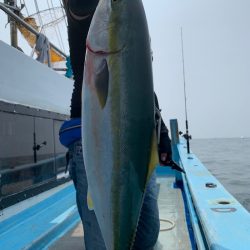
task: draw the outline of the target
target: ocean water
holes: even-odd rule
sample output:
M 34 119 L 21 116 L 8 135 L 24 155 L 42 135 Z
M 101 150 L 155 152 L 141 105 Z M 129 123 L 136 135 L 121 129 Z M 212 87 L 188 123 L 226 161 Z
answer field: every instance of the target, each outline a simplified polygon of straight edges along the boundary
M 201 161 L 208 169 L 224 186 L 250 213 L 250 138 L 231 138 L 229 139 L 195 139 L 190 141 L 192 151 Z

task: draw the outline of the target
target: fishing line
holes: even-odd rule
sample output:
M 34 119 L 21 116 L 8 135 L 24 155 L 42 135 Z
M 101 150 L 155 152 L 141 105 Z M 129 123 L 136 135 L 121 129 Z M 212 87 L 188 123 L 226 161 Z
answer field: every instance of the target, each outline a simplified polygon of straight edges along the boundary
M 184 89 L 184 93 L 185 109 L 185 114 L 186 122 L 185 120 L 186 126 L 186 136 L 185 138 L 187 142 L 187 152 L 189 155 L 190 151 L 190 147 L 189 138 L 190 140 L 188 125 L 187 107 L 187 102 L 186 87 L 185 70 L 184 54 L 183 43 L 183 37 L 182 26 L 181 28 L 181 40 L 182 54 L 182 58 L 183 74 Z

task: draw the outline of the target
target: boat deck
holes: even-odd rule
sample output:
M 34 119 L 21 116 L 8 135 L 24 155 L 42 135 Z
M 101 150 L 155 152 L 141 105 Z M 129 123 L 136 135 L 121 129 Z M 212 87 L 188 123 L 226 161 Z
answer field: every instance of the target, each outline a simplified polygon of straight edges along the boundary
M 84 249 L 82 225 L 75 205 L 75 192 L 72 182 L 57 187 L 32 198 L 26 200 L 6 209 L 1 210 L 0 219 L 0 235 L 1 249 L 5 250 L 34 249 L 66 250 L 71 249 Z M 175 177 L 170 175 L 159 175 L 157 182 L 159 186 L 159 192 L 158 201 L 160 213 L 161 225 L 161 230 L 158 242 L 154 250 L 162 250 L 166 249 L 171 250 L 189 250 L 191 247 L 185 216 L 185 210 L 181 190 L 173 187 L 175 181 Z
M 80 221 L 76 226 L 60 238 L 50 247 L 49 246 L 49 250 L 66 250 L 70 249 L 79 250 L 85 250 L 85 248 L 83 238 L 83 233 L 84 235 L 82 224 Z
M 181 191 L 179 188 L 173 188 L 174 177 L 169 177 L 167 178 L 158 178 L 157 181 L 160 185 L 159 195 L 158 200 L 159 209 L 160 213 L 161 227 L 157 245 L 154 250 L 181 250 L 185 249 L 186 250 L 192 249 L 191 246 L 186 220 L 184 204 Z
M 159 185 L 159 194 L 158 201 L 160 213 L 161 225 L 161 229 L 159 237 L 155 250 L 162 250 L 166 249 L 171 250 L 187 250 L 192 249 L 190 244 L 189 235 L 186 223 L 184 205 L 181 190 L 177 188 L 172 188 L 174 181 L 174 177 L 169 177 L 167 178 L 158 178 L 157 182 Z M 75 227 L 63 236 L 56 241 L 49 249 L 52 250 L 63 250 L 72 249 L 77 250 L 84 249 L 82 224 L 78 223 Z
M 177 155 L 176 160 L 182 166 L 186 173 L 185 175 L 177 174 L 169 168 L 158 167 L 156 171 L 158 178 L 159 192 L 158 201 L 160 213 L 161 225 L 161 230 L 157 245 L 154 250 L 169 250 L 210 249 L 234 249 L 249 250 L 250 216 L 248 211 L 229 193 L 225 189 L 215 177 L 213 177 L 205 167 L 193 153 L 187 153 L 186 144 L 182 142 L 173 147 L 173 152 Z M 1 250 L 40 249 L 84 249 L 83 238 L 83 232 L 76 206 L 75 195 L 75 190 L 72 182 L 69 182 L 18 203 L 8 208 L 0 209 L 0 234 Z M 183 190 L 173 187 L 176 178 L 183 186 Z M 183 193 L 185 193 L 185 204 L 183 200 Z M 188 215 L 186 218 L 186 211 Z M 190 243 L 190 236 L 192 240 Z

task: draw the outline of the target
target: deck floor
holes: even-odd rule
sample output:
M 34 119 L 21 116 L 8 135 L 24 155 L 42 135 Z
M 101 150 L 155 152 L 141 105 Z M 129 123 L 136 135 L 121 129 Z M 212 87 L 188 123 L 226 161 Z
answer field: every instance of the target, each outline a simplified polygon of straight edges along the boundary
M 82 224 L 80 221 L 75 227 L 57 241 L 48 249 L 51 250 L 67 250 L 71 249 L 76 250 L 85 250 L 85 248 L 83 238 L 83 229 Z
M 185 213 L 181 190 L 172 188 L 172 185 L 175 179 L 171 177 L 169 178 L 158 178 L 157 181 L 160 186 L 158 201 L 160 213 L 161 225 L 161 230 L 159 236 L 158 242 L 154 249 L 155 250 L 191 250 L 191 243 L 190 243 L 188 231 L 185 219 Z M 52 245 L 48 250 L 69 250 L 67 249 L 81 250 L 85 249 L 83 241 L 83 233 L 82 224 L 78 223 L 75 227 Z M 171 221 L 172 223 L 164 221 L 165 220 Z
M 158 240 L 155 250 L 192 250 L 188 231 L 185 218 L 185 212 L 183 200 L 181 190 L 172 188 L 173 183 L 175 178 L 158 178 L 157 182 L 160 184 L 160 189 L 159 193 L 158 202 L 160 214 L 161 225 L 161 229 Z M 164 220 L 167 220 L 171 222 L 165 222 Z

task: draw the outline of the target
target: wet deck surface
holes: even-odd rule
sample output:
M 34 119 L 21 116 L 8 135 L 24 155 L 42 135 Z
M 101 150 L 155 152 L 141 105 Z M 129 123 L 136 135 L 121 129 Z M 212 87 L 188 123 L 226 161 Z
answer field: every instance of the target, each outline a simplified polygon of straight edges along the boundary
M 175 179 L 171 177 L 169 178 L 158 178 L 157 182 L 160 186 L 158 201 L 160 211 L 161 227 L 159 238 L 154 250 L 187 250 L 192 249 L 191 246 L 188 232 L 185 219 L 185 213 L 181 190 L 172 188 L 172 185 Z M 48 250 L 66 250 L 70 249 L 79 250 L 85 249 L 83 241 L 83 233 L 82 224 L 78 223 L 76 227 L 75 227 L 56 242 Z

